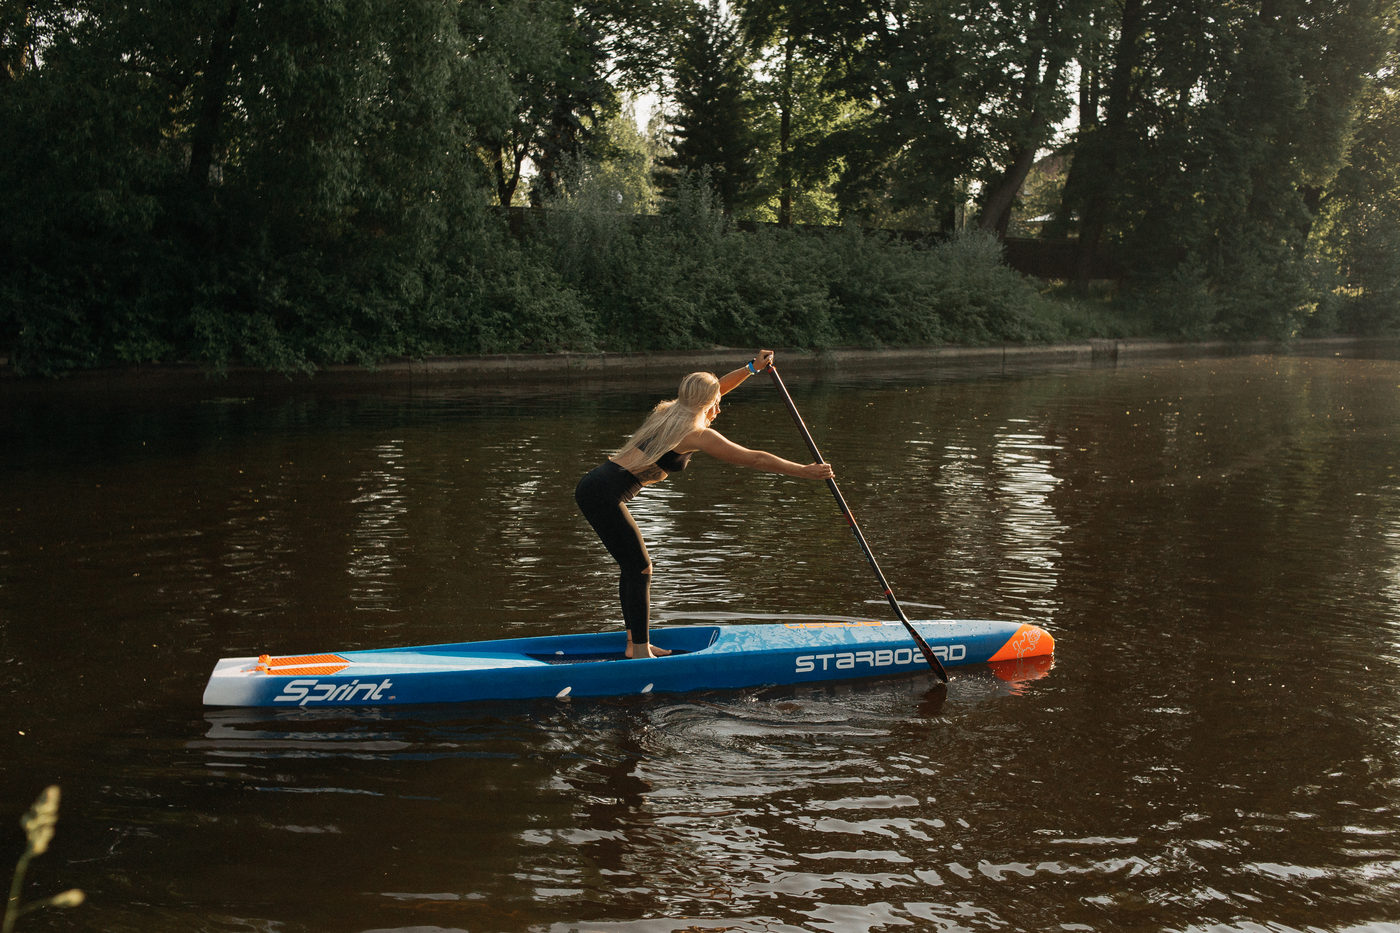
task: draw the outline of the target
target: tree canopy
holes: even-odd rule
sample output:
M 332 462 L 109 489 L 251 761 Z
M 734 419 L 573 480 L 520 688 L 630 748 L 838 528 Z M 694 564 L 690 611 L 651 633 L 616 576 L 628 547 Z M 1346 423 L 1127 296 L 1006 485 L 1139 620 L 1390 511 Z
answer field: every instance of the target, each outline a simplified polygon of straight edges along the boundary
M 964 228 L 1004 236 L 1033 176 L 1040 199 L 1059 191 L 1045 235 L 1067 237 L 1080 256 L 1078 285 L 1105 253 L 1125 271 L 1119 298 L 1153 332 L 1191 336 L 1287 336 L 1311 330 L 1374 334 L 1400 328 L 1400 161 L 1396 0 L 820 0 L 513 0 L 293 0 L 271 5 L 249 0 L 19 0 L 0 11 L 0 354 L 33 371 L 175 359 L 294 368 L 404 354 L 637 346 L 649 299 L 642 290 L 566 262 L 562 220 L 510 226 L 508 207 L 662 213 L 662 221 L 574 223 L 572 230 L 652 254 L 618 259 L 617 277 L 666 255 L 731 263 L 700 228 L 748 220 L 859 226 L 880 250 L 896 249 L 880 228 L 945 238 Z M 840 282 L 819 293 L 793 285 L 808 311 L 758 312 L 773 292 L 727 284 L 698 268 L 675 307 L 715 302 L 758 331 L 771 324 L 797 343 L 958 339 L 945 324 L 864 328 Z M 715 340 L 713 308 L 654 343 Z M 643 130 L 621 116 L 640 94 L 656 97 L 662 118 Z M 837 268 L 835 238 L 801 247 L 834 252 L 816 267 Z M 748 236 L 756 255 L 774 245 Z

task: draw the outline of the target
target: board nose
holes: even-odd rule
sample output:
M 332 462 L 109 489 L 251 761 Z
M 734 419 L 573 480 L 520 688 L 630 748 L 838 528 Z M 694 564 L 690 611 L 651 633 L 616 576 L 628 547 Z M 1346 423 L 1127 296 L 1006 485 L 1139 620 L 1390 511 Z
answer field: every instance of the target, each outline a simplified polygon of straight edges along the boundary
M 1054 638 L 1046 631 L 1038 626 L 1027 623 L 1020 626 L 994 655 L 988 659 L 989 663 L 1035 657 L 1052 655 L 1054 651 Z

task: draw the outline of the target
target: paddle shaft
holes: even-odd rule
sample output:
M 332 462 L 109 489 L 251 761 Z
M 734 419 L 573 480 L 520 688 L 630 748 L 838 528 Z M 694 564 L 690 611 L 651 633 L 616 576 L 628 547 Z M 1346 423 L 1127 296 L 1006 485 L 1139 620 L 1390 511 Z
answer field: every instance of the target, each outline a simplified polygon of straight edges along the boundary
M 948 678 L 945 669 L 926 641 L 915 628 L 903 611 L 835 480 L 827 478 L 826 483 L 851 529 L 875 576 L 896 616 L 915 641 L 928 665 L 940 682 L 946 683 Z M 825 463 L 811 434 L 800 415 L 775 366 L 771 363 L 767 370 L 780 393 L 810 452 L 817 463 Z

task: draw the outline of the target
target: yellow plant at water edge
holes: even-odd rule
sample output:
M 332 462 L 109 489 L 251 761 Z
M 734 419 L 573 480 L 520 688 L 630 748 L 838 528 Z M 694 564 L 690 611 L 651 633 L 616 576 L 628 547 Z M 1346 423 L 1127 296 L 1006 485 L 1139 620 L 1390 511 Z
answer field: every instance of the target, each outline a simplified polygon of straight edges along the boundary
M 46 852 L 54 834 L 58 816 L 60 793 L 58 786 L 52 785 L 46 788 L 20 822 L 29 843 L 16 865 L 0 933 L 12 933 L 20 916 L 43 907 L 72 907 L 80 905 L 85 898 L 80 889 L 71 889 L 41 900 L 26 904 L 21 902 L 21 891 L 29 863 L 33 858 Z

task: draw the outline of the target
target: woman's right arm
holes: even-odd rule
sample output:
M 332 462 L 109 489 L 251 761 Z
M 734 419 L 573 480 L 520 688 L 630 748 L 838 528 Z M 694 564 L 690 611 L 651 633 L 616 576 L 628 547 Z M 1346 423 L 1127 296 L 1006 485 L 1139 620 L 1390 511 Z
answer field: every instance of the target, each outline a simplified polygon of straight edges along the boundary
M 703 429 L 694 440 L 695 448 L 726 462 L 766 472 L 814 480 L 824 480 L 834 478 L 834 472 L 829 463 L 800 464 L 761 450 L 753 450 L 734 443 L 712 429 Z

